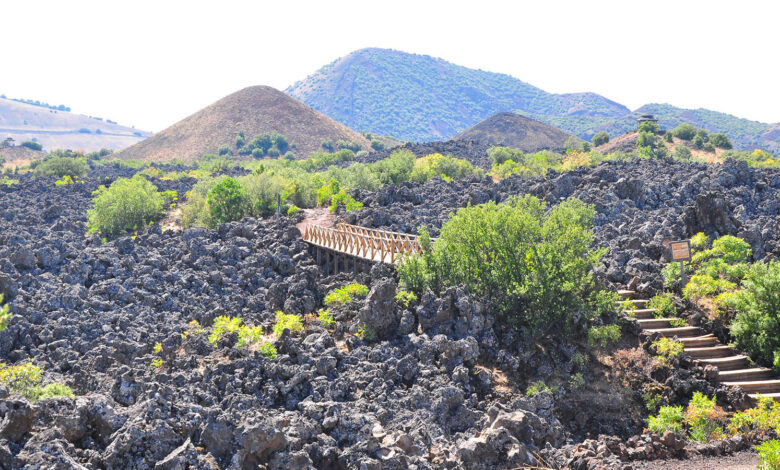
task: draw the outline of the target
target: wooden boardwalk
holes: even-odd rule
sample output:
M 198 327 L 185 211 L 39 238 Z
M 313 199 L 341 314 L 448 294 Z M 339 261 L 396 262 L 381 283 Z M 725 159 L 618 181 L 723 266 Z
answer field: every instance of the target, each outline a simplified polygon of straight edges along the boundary
M 325 227 L 317 225 L 307 224 L 302 227 L 302 237 L 304 241 L 319 249 L 326 249 L 326 256 L 332 255 L 352 258 L 354 262 L 361 261 L 394 265 L 398 263 L 404 253 L 423 253 L 416 235 L 369 228 L 346 224 L 339 224 L 334 227 Z M 318 249 L 317 253 L 319 264 L 321 255 Z

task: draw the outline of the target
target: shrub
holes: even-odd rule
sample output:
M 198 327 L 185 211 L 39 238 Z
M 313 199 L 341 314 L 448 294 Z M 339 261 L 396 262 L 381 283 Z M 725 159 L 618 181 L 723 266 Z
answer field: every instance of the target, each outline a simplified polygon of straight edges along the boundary
M 364 324 L 359 325 L 357 333 L 354 335 L 362 340 L 370 343 L 377 339 L 377 335 L 376 331 L 372 328 Z
M 229 177 L 224 179 L 208 191 L 207 202 L 211 219 L 217 224 L 238 220 L 242 218 L 245 212 L 246 198 L 243 188 L 235 179 Z
M 773 362 L 776 351 L 780 351 L 780 262 L 773 261 L 768 263 L 760 262 L 752 265 L 742 284 L 742 292 L 744 296 L 737 306 L 737 315 L 731 326 L 731 333 L 738 348 L 746 351 L 755 357 L 759 357 L 768 363 Z
M 2 176 L 4 177 L 0 177 L 0 185 L 3 185 L 9 187 L 19 183 L 19 179 L 13 179 L 6 177 L 8 176 Z
M 346 193 L 344 189 L 340 189 L 337 193 L 333 194 L 329 210 L 330 213 L 335 213 L 339 207 L 344 207 L 345 211 L 348 212 L 363 209 L 363 203 L 356 200 L 350 195 Z
M 223 336 L 223 335 L 237 332 L 242 326 L 243 320 L 239 317 L 232 317 L 221 315 L 214 320 L 211 332 L 208 337 L 209 342 L 213 345 L 216 345 Z
M 665 293 L 656 295 L 649 300 L 647 308 L 656 309 L 656 311 L 653 315 L 659 318 L 666 317 L 674 317 L 677 313 L 674 303 L 674 295 L 666 291 Z
M 348 149 L 354 152 L 361 150 L 360 142 L 355 141 L 336 140 L 335 145 L 336 149 Z
M 709 399 L 700 392 L 694 392 L 693 396 L 687 407 L 685 414 L 685 422 L 689 427 L 689 434 L 692 440 L 699 442 L 706 442 L 723 437 L 720 422 L 725 418 L 725 414 L 723 410 L 715 405 L 715 397 Z
M 589 303 L 590 303 L 591 311 L 597 316 L 612 314 L 617 312 L 620 300 L 620 296 L 616 291 L 608 290 L 597 290 L 592 293 Z
M 594 147 L 597 147 L 604 144 L 609 142 L 610 138 L 609 134 L 606 132 L 602 131 L 597 133 L 592 137 L 592 143 Z
M 259 342 L 263 336 L 263 332 L 261 327 L 257 326 L 252 327 L 246 326 L 241 326 L 238 330 L 238 340 L 236 344 L 238 348 L 246 347 L 252 344 Z
M 566 200 L 546 213 L 544 204 L 534 197 L 512 198 L 500 205 L 493 202 L 461 209 L 445 223 L 432 251 L 424 257 L 411 257 L 403 263 L 398 273 L 407 289 L 418 291 L 410 285 L 421 281 L 437 292 L 448 286 L 465 284 L 469 291 L 490 301 L 493 308 L 502 315 L 508 316 L 541 335 L 549 331 L 570 332 L 574 325 L 574 312 L 587 308 L 587 299 L 593 286 L 592 267 L 603 256 L 603 251 L 589 249 L 595 238 L 591 229 L 594 210 L 577 199 Z
M 300 210 L 300 208 L 294 205 L 291 205 L 287 210 L 287 215 L 292 216 L 299 214 Z
M 276 347 L 272 343 L 266 342 L 261 344 L 258 348 L 258 350 L 261 354 L 269 359 L 275 359 L 278 353 Z
M 693 144 L 697 147 L 695 148 L 701 149 L 704 145 L 705 142 L 702 136 L 698 135 L 696 135 L 693 139 Z
M 2 305 L 3 300 L 3 296 L 4 295 L 0 294 L 0 332 L 2 332 L 7 326 L 10 321 L 11 316 L 8 305 Z
M 723 133 L 713 133 L 709 135 L 709 142 L 715 147 L 728 150 L 733 148 L 733 145 L 729 138 Z
M 620 327 L 617 325 L 605 325 L 603 326 L 598 326 L 589 328 L 587 333 L 588 343 L 592 346 L 598 346 L 602 348 L 605 348 L 611 344 L 616 342 L 620 339 L 621 335 Z
M 674 142 L 673 138 L 673 134 L 670 132 L 665 132 L 664 135 L 664 140 L 669 143 L 673 143 Z
M 655 143 L 655 136 L 652 132 L 641 131 L 638 138 L 637 143 L 637 148 L 644 147 L 652 147 Z
M 649 417 L 647 421 L 649 430 L 657 434 L 662 434 L 668 431 L 670 431 L 679 436 L 683 434 L 683 421 L 684 417 L 682 406 L 662 406 L 659 410 L 658 415 Z
M 17 365 L 10 365 L 0 362 L 0 383 L 6 386 L 12 392 L 19 393 L 31 400 L 35 400 L 45 398 L 50 398 L 62 396 L 73 397 L 73 393 L 68 386 L 60 384 L 51 384 L 41 387 L 43 369 L 28 362 Z
M 702 232 L 698 232 L 698 233 L 691 237 L 690 242 L 692 249 L 697 250 L 703 249 L 708 245 L 709 241 L 709 237 Z
M 301 331 L 304 329 L 302 321 L 298 315 L 292 314 L 286 314 L 281 311 L 276 311 L 276 321 L 272 331 L 278 336 L 281 336 L 285 329 L 289 329 L 291 333 L 295 333 Z
M 705 273 L 698 273 L 693 275 L 688 283 L 683 289 L 683 297 L 690 300 L 693 300 L 711 296 L 736 289 L 736 284 L 725 279 L 715 278 Z
M 332 314 L 329 310 L 325 309 L 320 309 L 318 312 L 318 319 L 322 326 L 326 328 L 330 328 L 335 324 L 335 320 Z
M 353 296 L 364 297 L 369 293 L 368 287 L 362 284 L 357 283 L 354 283 L 335 289 L 328 293 L 324 300 L 326 305 L 330 305 L 337 302 L 340 303 L 347 303 L 353 300 Z
M 400 290 L 395 297 L 396 302 L 397 302 L 407 308 L 408 308 L 411 303 L 417 301 L 417 296 L 412 292 L 404 290 Z
M 682 145 L 680 145 L 675 148 L 673 155 L 677 159 L 686 161 L 692 159 L 692 153 L 689 147 Z
M 523 151 L 506 147 L 493 146 L 489 148 L 487 152 L 493 166 L 502 164 L 508 161 L 519 162 L 523 162 L 525 155 Z
M 649 133 L 654 135 L 659 133 L 660 127 L 658 123 L 651 121 L 642 121 L 638 126 L 637 131 L 641 133 Z
M 757 403 L 755 407 L 745 410 L 735 412 L 731 418 L 728 425 L 728 430 L 730 434 L 734 435 L 740 432 L 746 432 L 751 430 L 755 430 L 765 435 L 771 432 L 780 433 L 780 403 L 770 397 L 758 394 L 756 398 Z
M 218 155 L 223 156 L 227 156 L 232 155 L 232 152 L 230 148 L 227 144 L 223 144 L 219 146 L 218 151 Z
M 72 398 L 75 396 L 73 392 L 69 386 L 62 384 L 52 383 L 45 386 L 38 391 L 36 399 L 45 399 L 50 398 L 65 397 Z
M 54 177 L 61 178 L 65 176 L 76 177 L 83 177 L 89 172 L 89 167 L 85 158 L 81 157 L 76 158 L 66 157 L 54 157 L 43 160 L 35 169 L 35 175 L 41 177 Z
M 668 364 L 675 358 L 682 354 L 684 350 L 682 343 L 666 337 L 663 337 L 651 343 L 655 350 L 657 359 L 664 364 Z
M 546 393 L 551 394 L 553 393 L 550 387 L 542 380 L 538 380 L 529 386 L 526 391 L 526 395 L 531 396 L 531 397 L 542 392 Z
M 25 141 L 21 143 L 21 146 L 34 150 L 38 151 L 42 150 L 42 146 L 43 145 L 38 142 L 32 141 Z
M 377 151 L 382 150 L 385 148 L 385 144 L 382 140 L 376 139 L 372 139 L 370 144 L 372 149 L 377 150 Z
M 692 140 L 696 135 L 697 129 L 693 126 L 689 124 L 685 123 L 680 123 L 672 132 L 673 135 L 678 138 L 683 140 L 688 141 Z
M 763 442 L 763 443 L 754 448 L 758 451 L 759 459 L 759 463 L 758 470 L 780 470 L 780 442 L 774 439 Z
M 439 176 L 454 179 L 459 179 L 475 173 L 473 165 L 469 162 L 465 160 L 443 155 L 438 153 L 422 157 L 416 160 L 410 175 L 410 180 L 416 182 L 422 183 L 432 178 Z
M 93 208 L 88 211 L 88 225 L 90 232 L 99 232 L 105 235 L 114 235 L 129 231 L 136 230 L 159 218 L 163 215 L 165 200 L 163 194 L 158 191 L 156 186 L 140 175 L 136 175 L 132 179 L 118 178 L 110 187 L 100 186 L 93 194 Z
M 335 148 L 334 143 L 332 139 L 327 139 L 323 141 L 322 140 L 321 147 L 329 152 L 334 152 Z

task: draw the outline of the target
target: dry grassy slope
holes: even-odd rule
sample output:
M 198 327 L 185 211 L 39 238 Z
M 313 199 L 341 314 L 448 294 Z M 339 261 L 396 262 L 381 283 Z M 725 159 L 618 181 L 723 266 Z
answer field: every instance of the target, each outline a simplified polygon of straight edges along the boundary
M 0 148 L 0 157 L 5 158 L 5 166 L 13 168 L 29 164 L 32 161 L 42 158 L 45 154 L 43 151 L 38 151 L 20 146 L 13 147 Z
M 129 146 L 149 136 L 150 133 L 69 112 L 56 110 L 0 98 L 0 140 L 11 136 L 19 145 L 22 141 L 35 139 L 42 144 L 45 150 L 52 150 L 58 148 L 66 148 L 74 150 L 96 151 L 102 148 L 119 149 Z M 79 129 L 88 129 L 92 133 L 81 133 Z M 96 134 L 99 129 L 102 134 Z
M 564 151 L 566 141 L 570 138 L 581 140 L 557 128 L 515 113 L 503 112 L 495 115 L 479 123 L 456 136 L 455 139 L 466 140 L 472 140 L 493 145 L 502 145 L 522 150 L 526 152 L 534 152 L 545 149 L 556 151 Z
M 258 134 L 276 132 L 284 135 L 296 146 L 293 152 L 301 159 L 316 150 L 320 150 L 322 141 L 329 139 L 341 139 L 358 141 L 364 149 L 370 149 L 370 143 L 360 134 L 319 113 L 308 106 L 273 88 L 265 86 L 256 86 L 243 89 L 224 98 L 145 140 L 122 151 L 116 156 L 126 159 L 130 158 L 154 161 L 165 161 L 177 158 L 191 161 L 207 153 L 216 153 L 221 144 L 234 145 L 236 132 L 243 131 L 247 140 Z
M 723 159 L 721 156 L 725 150 L 716 148 L 714 152 L 709 152 L 702 150 L 696 148 L 692 142 L 673 137 L 673 143 L 666 142 L 664 138 L 659 136 L 659 141 L 666 147 L 670 155 L 673 153 L 677 146 L 683 145 L 689 148 L 691 151 L 692 158 L 697 159 L 711 163 L 722 163 Z M 636 152 L 637 142 L 639 135 L 637 132 L 629 132 L 613 139 L 609 142 L 596 148 L 600 153 L 606 154 L 618 151 L 629 153 Z

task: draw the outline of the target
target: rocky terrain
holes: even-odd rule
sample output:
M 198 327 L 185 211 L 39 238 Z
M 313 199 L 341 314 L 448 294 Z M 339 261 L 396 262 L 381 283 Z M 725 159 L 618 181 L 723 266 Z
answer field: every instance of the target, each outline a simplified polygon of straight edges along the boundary
M 741 437 L 693 448 L 671 436 L 643 435 L 642 391 L 655 386 L 670 400 L 689 398 L 695 390 L 718 394 L 719 402 L 731 410 L 742 405 L 745 396 L 714 386 L 712 371 L 682 360 L 668 368 L 649 369 L 635 322 L 624 322 L 623 353 L 607 363 L 594 351 L 588 365 L 578 367 L 571 358 L 585 346 L 553 340 L 533 345 L 498 323 L 483 303 L 456 286 L 438 297 L 428 293 L 409 309 L 394 301 L 396 285 L 391 271 L 380 266 L 367 273 L 323 276 L 294 226 L 300 218 L 246 219 L 211 230 L 200 228 L 163 232 L 155 226 L 145 233 L 106 241 L 86 233 L 86 214 L 93 189 L 134 170 L 102 167 L 82 183 L 54 188 L 53 181 L 22 176 L 20 184 L 0 187 L 0 289 L 15 316 L 0 337 L 0 362 L 19 363 L 29 360 L 45 368 L 44 381 L 69 384 L 77 397 L 28 401 L 0 386 L 0 469 L 35 468 L 132 469 L 296 469 L 517 468 L 523 465 L 545 465 L 555 468 L 632 468 L 640 460 L 730 453 L 750 447 Z M 607 164 L 537 179 L 473 180 L 448 184 L 439 179 L 355 194 L 367 208 L 343 216 L 348 222 L 412 232 L 425 223 L 435 236 L 449 213 L 459 207 L 531 192 L 552 204 L 573 195 L 595 205 L 597 241 L 611 249 L 598 273 L 602 281 L 650 292 L 659 288 L 665 239 L 685 237 L 699 231 L 740 234 L 749 241 L 758 257 L 780 251 L 776 221 L 780 172 L 750 169 L 743 163 L 708 166 L 667 161 L 639 161 Z M 241 316 L 246 324 L 271 329 L 277 310 L 305 315 L 305 332 L 275 338 L 279 356 L 271 360 L 254 348 L 238 348 L 236 334 L 226 335 L 214 347 L 207 339 L 208 329 L 217 315 Z M 332 309 L 336 326 L 328 331 L 313 316 L 329 290 L 356 280 L 370 286 L 369 296 Z M 524 394 L 527 385 L 539 378 L 564 383 L 551 393 Z M 188 190 L 195 181 L 153 181 L 162 189 Z M 370 326 L 378 335 L 372 340 L 354 335 L 358 322 Z M 583 374 L 584 385 L 565 385 L 575 371 Z M 193 319 L 206 329 L 192 328 Z

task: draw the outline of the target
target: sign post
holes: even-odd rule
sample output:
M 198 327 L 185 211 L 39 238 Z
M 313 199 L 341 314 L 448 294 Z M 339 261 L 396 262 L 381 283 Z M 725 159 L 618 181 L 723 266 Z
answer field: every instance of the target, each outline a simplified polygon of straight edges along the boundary
M 672 262 L 679 261 L 680 263 L 680 267 L 682 283 L 683 288 L 687 284 L 687 280 L 685 270 L 684 263 L 691 260 L 690 240 L 683 240 L 681 241 L 674 241 L 670 243 L 672 254 Z

